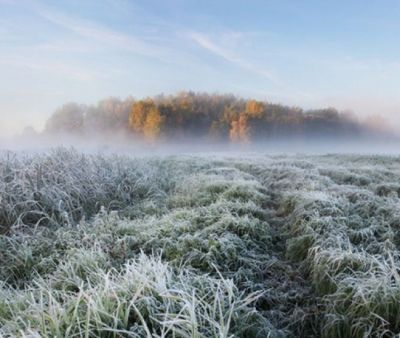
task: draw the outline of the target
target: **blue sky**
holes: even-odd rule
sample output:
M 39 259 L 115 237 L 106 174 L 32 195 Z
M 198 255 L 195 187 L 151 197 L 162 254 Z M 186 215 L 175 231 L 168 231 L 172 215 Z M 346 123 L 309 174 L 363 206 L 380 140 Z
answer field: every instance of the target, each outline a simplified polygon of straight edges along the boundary
M 141 97 L 187 90 L 229 93 L 308 108 L 334 106 L 340 109 L 350 109 L 361 115 L 381 114 L 400 126 L 400 0 L 350 0 L 346 1 L 276 0 L 253 1 L 221 0 L 140 0 L 74 0 L 62 1 L 0 0 L 0 133 L 16 132 L 28 124 L 40 129 L 49 115 L 58 107 L 68 101 L 92 103 L 109 96 L 125 97 L 129 95 Z

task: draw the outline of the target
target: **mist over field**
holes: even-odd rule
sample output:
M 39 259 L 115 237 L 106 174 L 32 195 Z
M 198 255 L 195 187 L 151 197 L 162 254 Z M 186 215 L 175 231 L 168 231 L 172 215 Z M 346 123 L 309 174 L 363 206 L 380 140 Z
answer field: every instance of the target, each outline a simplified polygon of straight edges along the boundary
M 41 153 L 59 147 L 71 147 L 85 153 L 102 154 L 117 154 L 141 157 L 200 154 L 241 155 L 269 154 L 273 155 L 284 154 L 290 155 L 299 154 L 366 154 L 399 155 L 400 142 L 396 137 L 384 138 L 375 138 L 367 137 L 363 140 L 350 140 L 334 141 L 321 138 L 308 140 L 270 141 L 265 141 L 238 146 L 223 142 L 211 142 L 195 139 L 187 139 L 183 142 L 171 142 L 151 144 L 137 140 L 128 139 L 124 136 L 113 138 L 104 139 L 104 137 L 77 138 L 63 135 L 58 137 L 16 137 L 0 140 L 0 151 L 14 151 L 28 153 Z

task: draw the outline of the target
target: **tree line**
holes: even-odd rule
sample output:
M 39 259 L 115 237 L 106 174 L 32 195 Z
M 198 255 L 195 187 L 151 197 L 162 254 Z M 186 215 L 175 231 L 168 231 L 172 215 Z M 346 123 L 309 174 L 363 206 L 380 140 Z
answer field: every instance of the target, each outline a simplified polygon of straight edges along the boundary
M 286 139 L 291 138 L 332 137 L 344 136 L 353 137 L 362 133 L 365 129 L 361 123 L 356 120 L 352 114 L 345 112 L 340 112 L 333 108 L 310 110 L 304 110 L 300 108 L 251 99 L 245 99 L 231 95 L 224 95 L 188 92 L 183 92 L 176 95 L 167 96 L 161 95 L 151 98 L 139 100 L 129 97 L 124 100 L 116 98 L 109 98 L 91 106 L 74 103 L 68 103 L 57 110 L 49 119 L 46 124 L 45 133 L 51 134 L 58 133 L 68 133 L 74 135 L 88 135 L 98 133 L 112 133 L 121 131 L 153 142 L 159 140 L 176 140 L 188 138 L 203 138 L 218 141 L 226 141 L 240 143 L 248 143 L 253 141 Z

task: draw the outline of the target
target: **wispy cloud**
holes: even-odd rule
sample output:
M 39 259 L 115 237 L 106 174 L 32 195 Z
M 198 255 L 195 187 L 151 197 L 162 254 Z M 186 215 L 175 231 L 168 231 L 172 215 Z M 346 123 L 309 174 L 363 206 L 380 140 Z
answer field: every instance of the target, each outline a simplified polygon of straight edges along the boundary
M 238 67 L 251 72 L 255 74 L 263 77 L 269 80 L 273 83 L 277 85 L 283 86 L 283 83 L 272 74 L 272 72 L 267 69 L 240 57 L 234 52 L 230 50 L 219 45 L 215 42 L 208 36 L 202 33 L 196 32 L 191 31 L 183 34 L 188 38 L 204 49 L 211 53 L 220 57 L 226 61 L 235 65 Z
M 82 37 L 90 39 L 112 47 L 146 56 L 152 57 L 164 61 L 167 53 L 166 49 L 151 43 L 142 38 L 131 34 L 122 33 L 91 21 L 76 18 L 60 13 L 47 10 L 42 10 L 38 12 L 40 16 L 51 22 L 76 34 Z

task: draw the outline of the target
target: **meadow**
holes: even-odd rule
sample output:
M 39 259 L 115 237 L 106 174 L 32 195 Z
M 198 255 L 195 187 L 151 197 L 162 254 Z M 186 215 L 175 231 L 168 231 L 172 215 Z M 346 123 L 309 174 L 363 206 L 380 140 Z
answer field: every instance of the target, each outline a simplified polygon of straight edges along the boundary
M 92 155 L 69 149 L 60 148 L 48 152 L 32 154 L 5 152 L 0 153 L 0 337 L 320 337 L 391 337 L 400 333 L 400 157 L 376 155 L 331 155 L 319 156 L 215 155 L 139 157 L 116 155 Z

